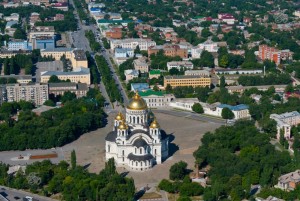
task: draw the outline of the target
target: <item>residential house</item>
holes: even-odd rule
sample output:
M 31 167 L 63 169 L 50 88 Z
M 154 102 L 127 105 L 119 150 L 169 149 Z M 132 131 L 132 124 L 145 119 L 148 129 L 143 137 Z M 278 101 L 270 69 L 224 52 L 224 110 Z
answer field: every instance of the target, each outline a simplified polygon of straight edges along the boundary
M 296 170 L 296 171 L 288 173 L 283 175 L 278 178 L 278 182 L 277 185 L 273 186 L 276 188 L 279 188 L 283 190 L 288 191 L 295 190 L 298 185 L 299 187 L 300 181 L 300 170 Z

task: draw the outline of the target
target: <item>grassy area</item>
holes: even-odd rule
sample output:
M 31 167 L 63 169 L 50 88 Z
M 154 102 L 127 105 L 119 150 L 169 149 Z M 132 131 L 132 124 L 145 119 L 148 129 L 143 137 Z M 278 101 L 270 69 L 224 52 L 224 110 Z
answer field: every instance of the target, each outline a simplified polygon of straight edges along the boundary
M 161 198 L 163 197 L 159 194 L 154 192 L 150 193 L 146 193 L 140 198 L 143 199 L 156 199 Z

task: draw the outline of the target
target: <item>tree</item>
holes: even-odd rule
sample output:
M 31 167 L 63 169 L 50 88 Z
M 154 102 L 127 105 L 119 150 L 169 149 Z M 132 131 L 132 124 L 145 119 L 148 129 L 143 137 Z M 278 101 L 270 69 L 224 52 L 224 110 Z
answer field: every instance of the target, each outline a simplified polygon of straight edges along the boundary
M 226 84 L 225 77 L 222 75 L 220 79 L 220 88 L 225 88 Z
M 109 20 L 110 19 L 110 15 L 109 14 L 105 14 L 104 17 L 105 20 Z
M 228 55 L 223 55 L 220 59 L 219 66 L 223 67 L 227 67 L 229 62 L 229 60 Z
M 165 91 L 166 89 L 166 93 L 171 93 L 172 92 L 172 88 L 170 84 L 167 84 Z
M 27 38 L 26 33 L 23 29 L 19 28 L 18 27 L 14 33 L 14 35 L 13 35 L 15 39 L 24 39 L 25 40 Z
M 202 105 L 199 103 L 194 103 L 193 107 L 192 105 L 192 110 L 197 113 L 201 113 L 200 114 L 204 113 L 204 111 Z
M 75 169 L 76 167 L 76 162 L 77 164 L 76 159 L 76 154 L 75 150 L 72 150 L 71 155 L 71 165 L 72 169 Z
M 61 98 L 61 101 L 64 103 L 68 102 L 66 101 L 71 101 L 75 99 L 76 99 L 76 94 L 72 92 L 68 91 L 67 90 Z
M 60 79 L 55 75 L 51 75 L 49 79 L 48 83 L 59 83 L 60 81 Z
M 229 108 L 226 107 L 222 109 L 222 111 L 221 115 L 223 119 L 233 119 L 235 117 L 234 114 Z
M 50 106 L 54 107 L 55 105 L 54 101 L 50 99 L 46 101 L 45 101 L 43 105 Z
M 4 61 L 3 66 L 4 70 L 4 74 L 7 75 L 11 74 L 10 73 L 10 68 L 8 60 L 8 58 L 5 58 Z
M 179 201 L 192 201 L 192 199 L 187 196 L 181 196 L 176 200 Z
M 159 91 L 159 89 L 157 85 L 154 85 L 153 90 L 155 91 Z
M 184 178 L 187 173 L 187 163 L 182 161 L 179 162 L 172 165 L 169 171 L 169 178 L 172 180 L 180 180 L 184 179 Z
M 137 45 L 134 51 L 135 54 L 140 54 L 141 52 L 139 45 Z

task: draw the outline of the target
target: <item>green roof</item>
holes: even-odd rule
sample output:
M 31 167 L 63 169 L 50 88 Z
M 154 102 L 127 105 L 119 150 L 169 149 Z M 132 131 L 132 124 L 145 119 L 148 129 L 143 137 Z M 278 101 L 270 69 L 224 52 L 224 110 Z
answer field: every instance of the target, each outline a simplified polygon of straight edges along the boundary
M 201 19 L 205 17 L 203 16 L 197 16 L 194 18 L 199 19 Z
M 160 74 L 161 73 L 160 70 L 151 70 L 150 69 L 149 74 L 153 75 L 156 74 Z
M 148 91 L 142 91 L 138 92 L 140 96 L 144 97 L 147 96 L 154 95 L 159 96 L 163 96 L 163 93 L 160 91 L 146 90 Z
M 100 19 L 99 18 L 98 23 L 109 23 L 113 24 L 120 23 L 128 23 L 133 21 L 131 20 L 112 20 Z

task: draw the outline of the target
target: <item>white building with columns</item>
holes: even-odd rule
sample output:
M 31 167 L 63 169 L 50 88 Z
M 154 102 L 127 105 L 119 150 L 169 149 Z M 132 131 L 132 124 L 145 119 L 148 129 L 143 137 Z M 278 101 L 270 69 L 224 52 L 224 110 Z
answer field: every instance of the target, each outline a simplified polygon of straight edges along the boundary
M 169 142 L 166 134 L 160 127 L 155 117 L 151 118 L 146 102 L 137 92 L 127 105 L 125 117 L 120 112 L 115 119 L 113 130 L 106 137 L 106 161 L 113 157 L 117 166 L 121 166 L 133 171 L 145 171 L 151 169 L 156 164 L 161 164 L 168 156 L 168 152 Z

